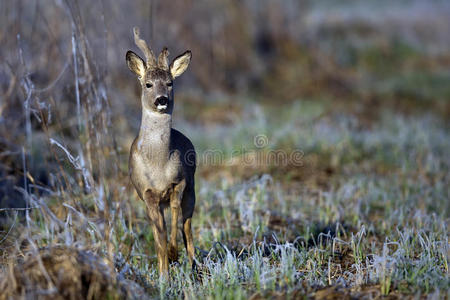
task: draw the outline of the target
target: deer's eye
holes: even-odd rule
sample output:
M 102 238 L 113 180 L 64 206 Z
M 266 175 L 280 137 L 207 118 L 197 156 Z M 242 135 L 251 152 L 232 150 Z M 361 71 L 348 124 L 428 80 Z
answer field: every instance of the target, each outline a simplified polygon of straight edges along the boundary
M 151 88 L 153 85 L 150 83 L 146 83 L 146 87 L 149 88 Z
M 173 84 L 172 80 L 171 82 L 170 80 L 168 83 L 167 81 L 167 86 L 171 87 Z

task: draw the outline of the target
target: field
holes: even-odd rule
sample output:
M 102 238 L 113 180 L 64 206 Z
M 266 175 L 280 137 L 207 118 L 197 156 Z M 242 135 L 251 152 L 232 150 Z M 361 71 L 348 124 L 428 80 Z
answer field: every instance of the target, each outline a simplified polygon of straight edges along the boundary
M 450 5 L 442 1 L 380 1 L 376 6 L 369 1 L 284 1 L 279 3 L 267 1 L 214 1 L 134 2 L 44 1 L 7 1 L 0 6 L 0 58 L 0 292 L 0 299 L 158 298 L 213 299 L 375 299 L 449 299 L 450 140 Z M 159 276 L 152 232 L 143 201 L 139 199 L 128 179 L 128 150 L 140 127 L 140 87 L 124 62 L 126 49 L 137 51 L 132 39 L 131 27 L 138 25 L 157 53 L 167 43 L 172 58 L 189 48 L 194 52 L 190 68 L 175 84 L 174 127 L 185 133 L 196 147 L 198 164 L 196 176 L 196 206 L 192 224 L 198 267 L 192 271 L 179 233 L 180 259 L 170 265 L 170 282 Z

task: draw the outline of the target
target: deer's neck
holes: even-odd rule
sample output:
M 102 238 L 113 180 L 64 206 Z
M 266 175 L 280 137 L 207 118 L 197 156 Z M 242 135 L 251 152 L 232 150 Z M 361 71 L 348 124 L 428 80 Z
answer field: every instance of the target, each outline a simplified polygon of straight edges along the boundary
M 170 148 L 170 143 L 172 122 L 172 118 L 171 114 L 163 114 L 151 111 L 143 108 L 142 118 L 137 144 L 138 151 L 149 153 L 152 158 L 161 160 L 168 159 Z

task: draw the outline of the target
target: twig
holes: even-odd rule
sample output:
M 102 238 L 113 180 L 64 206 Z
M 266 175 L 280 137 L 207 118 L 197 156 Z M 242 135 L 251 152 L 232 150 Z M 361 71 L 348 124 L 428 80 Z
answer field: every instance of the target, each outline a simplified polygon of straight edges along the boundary
M 61 150 L 63 150 L 72 165 L 76 170 L 81 171 L 85 186 L 88 191 L 90 191 L 93 184 L 91 186 L 91 175 L 86 167 L 84 161 L 83 156 L 79 156 L 75 157 L 60 143 L 54 139 L 50 137 L 50 144 L 58 146 Z
M 39 208 L 38 206 L 34 206 L 36 207 L 20 208 L 0 208 L 0 212 L 5 211 L 23 211 Z
M 81 110 L 79 86 L 78 74 L 77 55 L 77 51 L 75 32 L 75 26 L 76 25 L 72 24 L 72 46 L 73 62 L 74 66 L 75 86 L 75 90 L 77 109 L 77 115 L 78 129 L 80 133 L 82 129 L 81 122 Z
M 20 34 L 17 34 L 17 41 L 19 57 L 21 63 L 25 69 L 25 73 L 22 78 L 21 83 L 22 88 L 23 92 L 26 97 L 25 101 L 23 103 L 24 112 L 25 116 L 25 125 L 26 133 L 27 147 L 30 151 L 32 147 L 32 135 L 31 116 L 30 111 L 33 89 L 33 84 L 29 77 L 27 64 L 25 62 L 23 55 L 23 50 L 21 46 L 21 39 Z
M 0 241 L 0 245 L 3 241 L 5 241 L 7 237 L 8 237 L 14 227 L 16 223 L 17 218 L 17 214 L 16 212 L 13 223 L 10 227 L 8 231 L 3 237 Z
M 53 88 L 56 84 L 62 77 L 67 68 L 68 68 L 69 64 L 70 63 L 66 62 L 61 71 L 54 80 L 54 81 L 49 84 L 46 86 L 42 88 L 34 88 L 33 86 L 33 91 L 41 93 L 47 91 Z

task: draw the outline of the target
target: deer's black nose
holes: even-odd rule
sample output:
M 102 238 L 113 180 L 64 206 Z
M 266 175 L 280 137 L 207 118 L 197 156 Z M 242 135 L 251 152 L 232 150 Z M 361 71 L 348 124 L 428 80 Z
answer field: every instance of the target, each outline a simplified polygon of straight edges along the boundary
M 164 96 L 160 96 L 156 98 L 155 105 L 167 105 L 168 101 L 168 97 Z

